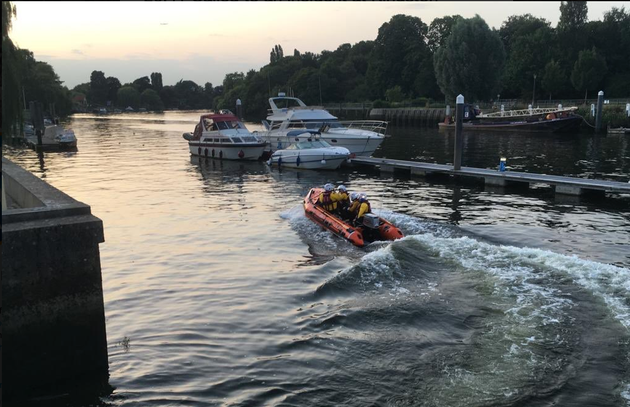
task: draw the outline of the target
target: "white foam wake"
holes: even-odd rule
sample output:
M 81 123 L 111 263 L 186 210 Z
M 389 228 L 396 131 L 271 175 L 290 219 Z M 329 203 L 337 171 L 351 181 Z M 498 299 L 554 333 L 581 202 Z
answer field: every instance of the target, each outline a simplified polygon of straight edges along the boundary
M 614 315 L 626 328 L 630 327 L 630 270 L 615 266 L 581 259 L 574 255 L 568 256 L 541 249 L 491 245 L 468 237 L 452 238 L 446 238 L 435 236 L 431 234 L 409 236 L 405 239 L 413 239 L 420 242 L 425 246 L 438 253 L 440 257 L 456 262 L 466 269 L 485 271 L 507 280 L 517 279 L 522 282 L 529 278 L 536 278 L 539 271 L 548 269 L 563 273 L 569 277 L 576 283 L 586 288 L 595 295 L 603 299 Z M 550 290 L 549 295 L 554 288 L 537 285 L 538 289 Z

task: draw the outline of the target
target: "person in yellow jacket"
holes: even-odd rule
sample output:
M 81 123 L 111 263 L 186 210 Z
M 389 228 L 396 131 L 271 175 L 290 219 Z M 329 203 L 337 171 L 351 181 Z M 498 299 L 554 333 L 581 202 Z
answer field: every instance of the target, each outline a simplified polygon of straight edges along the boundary
M 358 209 L 355 220 L 355 224 L 362 224 L 364 215 L 368 213 L 371 213 L 371 206 L 365 194 L 361 194 L 358 199 Z
M 326 210 L 330 212 L 335 212 L 337 208 L 337 202 L 333 198 L 333 184 L 327 183 L 324 187 L 324 192 L 319 196 L 318 203 L 320 205 Z
M 355 192 L 352 192 L 350 195 L 350 205 L 348 209 L 348 214 L 350 219 L 355 219 L 357 212 L 358 214 L 359 204 L 360 206 L 359 197 L 361 195 Z
M 346 187 L 340 184 L 336 191 L 331 194 L 331 198 L 337 205 L 337 211 L 339 215 L 343 218 L 347 217 L 348 208 L 350 204 L 350 199 Z

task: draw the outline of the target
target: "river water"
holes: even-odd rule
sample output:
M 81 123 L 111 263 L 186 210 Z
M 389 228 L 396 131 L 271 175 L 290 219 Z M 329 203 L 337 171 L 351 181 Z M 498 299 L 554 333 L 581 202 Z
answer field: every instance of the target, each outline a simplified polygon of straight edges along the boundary
M 331 172 L 271 170 L 264 164 L 192 159 L 181 134 L 194 128 L 198 112 L 107 116 L 77 115 L 69 121 L 79 140 L 78 152 L 36 154 L 30 150 L 3 148 L 4 155 L 71 196 L 92 206 L 92 213 L 103 220 L 106 240 L 100 246 L 112 392 L 98 402 L 110 406 L 321 406 L 325 405 L 418 406 L 630 406 L 630 197 L 586 198 L 558 198 L 544 188 L 514 193 L 487 189 L 482 185 L 458 185 L 352 168 Z M 597 137 L 588 134 L 532 136 L 532 135 L 465 135 L 464 165 L 494 168 L 502 155 L 508 158 L 508 169 L 630 181 L 630 153 L 627 136 Z M 374 243 L 361 250 L 315 226 L 303 214 L 301 202 L 310 187 L 328 182 L 343 183 L 352 191 L 366 191 L 376 211 L 398 225 L 407 237 L 392 243 Z M 452 162 L 452 136 L 441 134 L 436 129 L 389 127 L 390 136 L 374 155 L 442 163 Z M 64 405 L 84 405 L 85 400 L 69 400 Z

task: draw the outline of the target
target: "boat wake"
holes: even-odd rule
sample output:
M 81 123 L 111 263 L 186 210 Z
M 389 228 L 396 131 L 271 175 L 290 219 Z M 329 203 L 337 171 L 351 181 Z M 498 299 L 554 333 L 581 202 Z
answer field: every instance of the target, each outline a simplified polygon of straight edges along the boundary
M 353 264 L 342 269 L 318 287 L 313 294 L 313 301 L 337 304 L 330 310 L 344 310 L 344 324 L 356 331 L 361 324 L 379 332 L 379 321 L 399 320 L 402 315 L 412 315 L 422 308 L 424 313 L 442 315 L 456 321 L 447 331 L 455 331 L 460 323 L 473 330 L 462 340 L 473 348 L 444 347 L 431 356 L 431 370 L 440 365 L 438 374 L 421 382 L 422 393 L 430 405 L 468 405 L 481 396 L 510 405 L 553 396 L 570 381 L 591 383 L 592 391 L 627 399 L 628 384 L 610 379 L 619 375 L 614 370 L 593 372 L 585 360 L 595 358 L 610 358 L 611 354 L 623 359 L 622 365 L 629 365 L 628 355 L 610 337 L 623 338 L 630 327 L 630 270 L 541 249 L 492 244 L 456 228 L 388 211 L 379 212 L 404 231 L 406 237 L 393 242 L 377 242 L 360 250 L 315 225 L 303 216 L 301 206 L 283 213 L 301 238 L 335 256 L 349 256 Z M 590 333 L 592 321 L 601 318 L 602 312 L 617 323 L 602 324 L 611 337 Z M 424 330 L 436 322 L 423 321 Z M 585 349 L 605 349 L 596 354 Z

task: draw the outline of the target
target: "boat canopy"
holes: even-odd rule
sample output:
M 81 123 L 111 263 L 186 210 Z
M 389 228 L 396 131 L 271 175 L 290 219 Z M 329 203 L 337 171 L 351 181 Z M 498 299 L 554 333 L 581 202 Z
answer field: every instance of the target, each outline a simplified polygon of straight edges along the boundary
M 333 148 L 330 144 L 323 140 L 311 140 L 309 141 L 303 141 L 297 142 L 293 144 L 286 148 L 286 150 L 303 150 L 323 148 Z
M 337 118 L 321 107 L 317 106 L 308 106 L 298 98 L 281 96 L 269 98 L 270 114 L 266 119 L 273 121 L 283 121 L 288 119 L 295 120 L 336 120 Z

